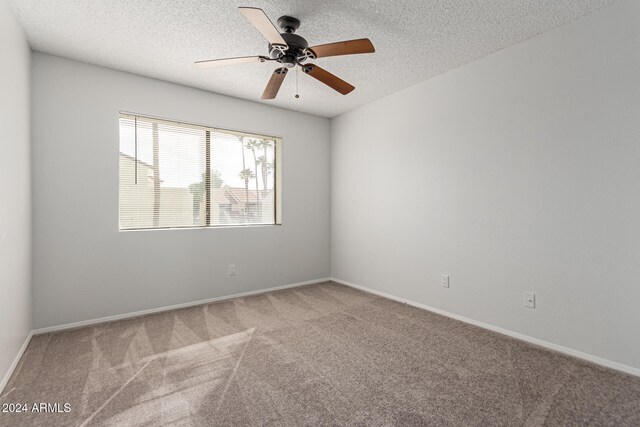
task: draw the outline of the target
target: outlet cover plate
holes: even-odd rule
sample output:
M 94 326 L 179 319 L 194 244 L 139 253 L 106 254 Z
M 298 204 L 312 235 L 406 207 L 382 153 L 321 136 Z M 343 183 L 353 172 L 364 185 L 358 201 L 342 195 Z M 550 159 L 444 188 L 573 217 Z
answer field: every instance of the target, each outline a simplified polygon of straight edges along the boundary
M 451 287 L 450 286 L 450 277 L 448 274 L 445 274 L 441 275 L 441 286 L 447 288 Z
M 535 309 L 535 293 L 531 292 L 525 292 L 524 295 L 524 306 L 528 308 L 532 308 Z

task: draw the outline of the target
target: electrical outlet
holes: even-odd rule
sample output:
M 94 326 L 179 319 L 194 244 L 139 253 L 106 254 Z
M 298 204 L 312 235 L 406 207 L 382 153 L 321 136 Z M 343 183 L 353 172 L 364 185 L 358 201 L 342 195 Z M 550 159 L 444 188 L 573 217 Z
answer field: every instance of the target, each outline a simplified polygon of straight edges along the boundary
M 525 292 L 524 295 L 524 306 L 530 308 L 534 308 L 535 310 L 535 293 L 529 292 Z
M 231 276 L 235 276 L 237 273 L 236 269 L 236 265 L 234 264 L 230 264 L 228 268 L 228 275 Z
M 443 274 L 442 276 L 441 274 L 441 286 L 447 288 L 449 288 L 450 285 L 449 280 L 450 276 L 448 275 Z

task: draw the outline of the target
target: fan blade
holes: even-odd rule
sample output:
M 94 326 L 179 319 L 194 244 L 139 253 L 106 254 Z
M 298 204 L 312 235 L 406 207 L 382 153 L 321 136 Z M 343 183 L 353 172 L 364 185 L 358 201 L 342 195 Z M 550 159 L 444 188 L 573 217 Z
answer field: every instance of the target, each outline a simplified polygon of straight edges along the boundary
M 220 59 L 210 60 L 197 61 L 193 64 L 200 68 L 210 68 L 233 65 L 264 62 L 268 60 L 268 58 L 261 56 L 248 56 L 246 57 L 240 57 Z
M 368 38 L 331 43 L 322 45 L 315 46 L 308 48 L 315 58 L 319 58 L 326 57 L 343 55 L 358 54 L 371 53 L 375 52 L 375 48 Z
M 303 71 L 309 75 L 344 95 L 349 93 L 355 89 L 355 87 L 339 78 L 331 73 L 314 64 L 303 65 Z
M 262 95 L 262 99 L 274 99 L 277 95 L 280 88 L 288 71 L 288 68 L 277 68 L 273 73 Z
M 270 44 L 279 45 L 286 47 L 286 43 L 275 26 L 270 20 L 262 9 L 249 7 L 239 7 L 240 11 L 245 17 L 267 40 Z

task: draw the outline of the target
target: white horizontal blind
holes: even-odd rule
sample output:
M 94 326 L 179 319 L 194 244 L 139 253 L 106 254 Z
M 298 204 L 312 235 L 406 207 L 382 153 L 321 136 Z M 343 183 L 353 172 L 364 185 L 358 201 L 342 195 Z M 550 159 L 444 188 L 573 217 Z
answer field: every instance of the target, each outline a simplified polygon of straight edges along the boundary
M 119 222 L 121 230 L 263 224 L 279 224 L 279 166 L 276 161 L 279 156 L 279 138 L 249 134 L 122 113 L 120 117 L 120 202 Z
M 262 138 L 229 134 L 221 132 L 212 132 L 211 140 L 211 223 L 218 225 L 249 224 L 272 224 L 276 223 L 275 212 L 275 176 L 274 172 L 276 143 L 273 138 L 266 137 Z

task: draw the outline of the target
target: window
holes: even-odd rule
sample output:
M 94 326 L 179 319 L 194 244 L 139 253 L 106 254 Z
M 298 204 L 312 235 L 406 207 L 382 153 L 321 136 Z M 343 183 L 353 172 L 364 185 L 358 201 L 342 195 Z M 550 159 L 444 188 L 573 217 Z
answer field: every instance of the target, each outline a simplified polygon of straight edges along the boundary
M 280 224 L 280 160 L 281 140 L 276 137 L 238 132 L 122 113 L 119 120 L 120 132 L 119 174 L 119 230 L 230 226 L 231 225 Z

